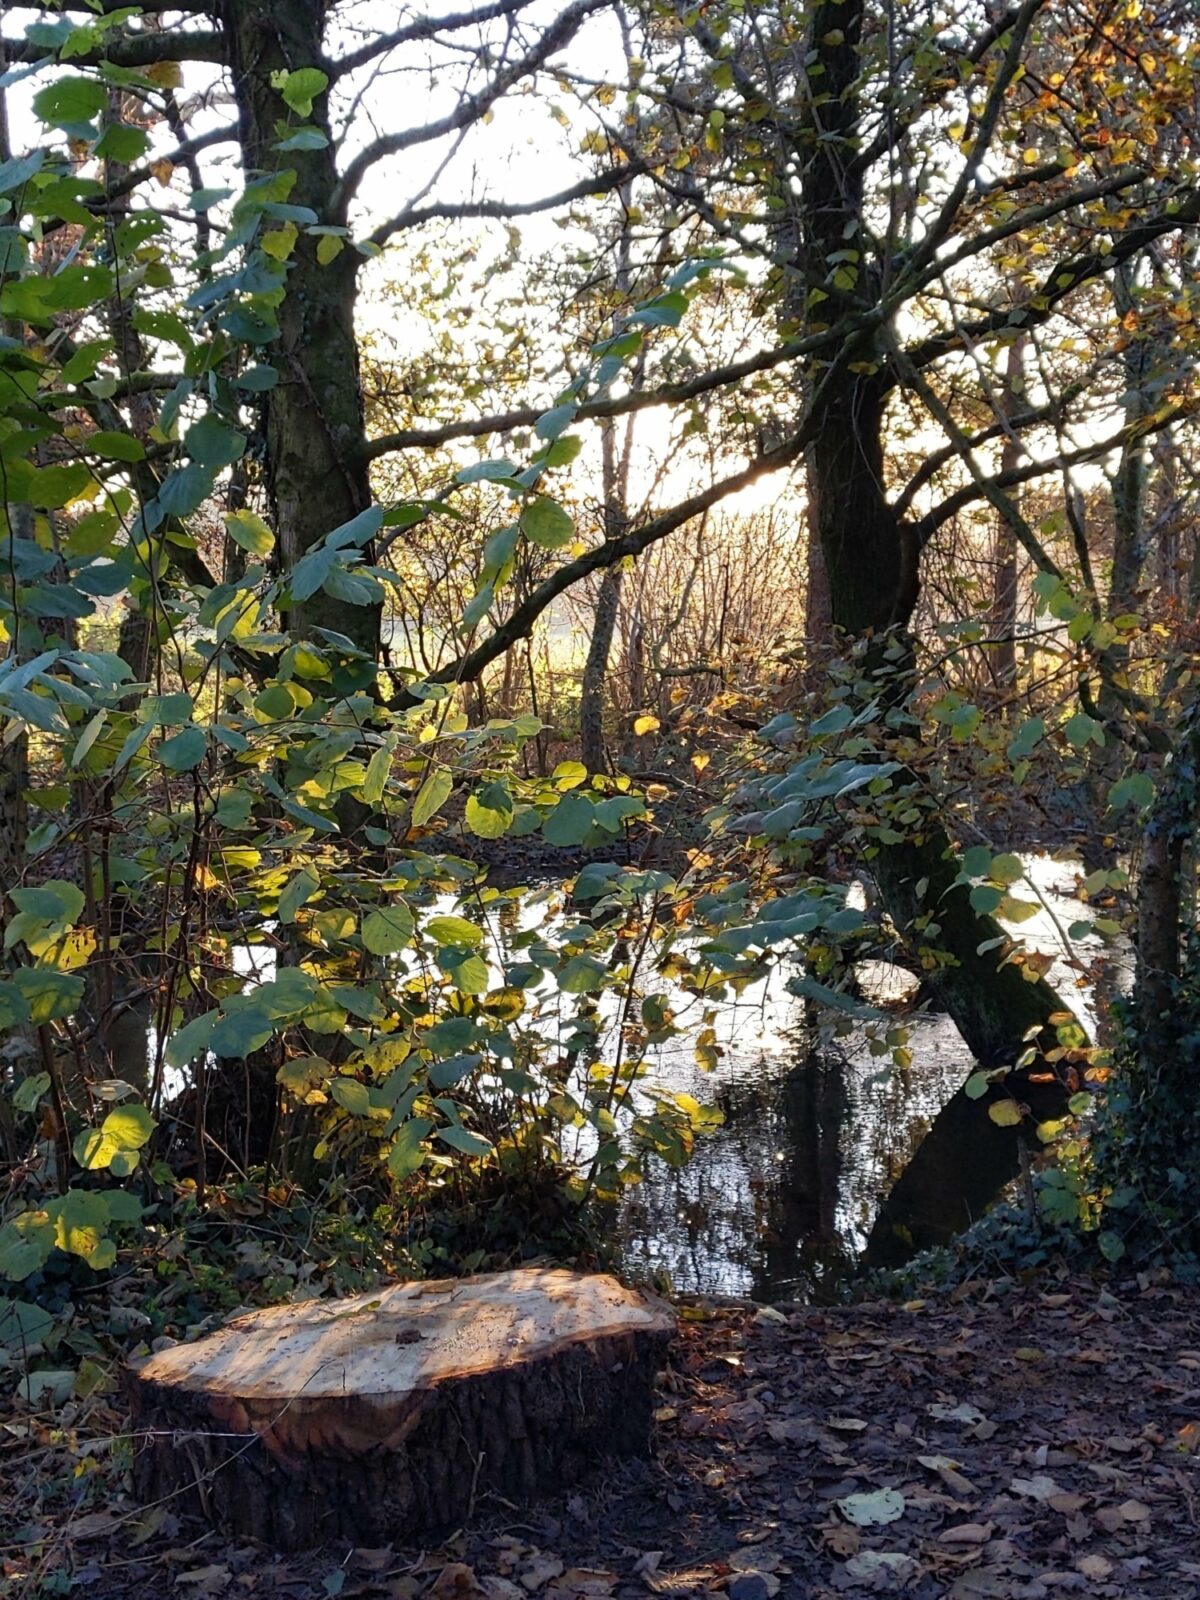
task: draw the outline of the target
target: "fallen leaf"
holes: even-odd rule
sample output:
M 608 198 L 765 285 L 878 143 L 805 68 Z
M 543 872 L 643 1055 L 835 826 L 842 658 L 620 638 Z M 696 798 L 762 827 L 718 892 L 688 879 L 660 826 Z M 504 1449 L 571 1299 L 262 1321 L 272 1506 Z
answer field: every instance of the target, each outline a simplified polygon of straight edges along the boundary
M 532 1558 L 523 1565 L 517 1575 L 518 1581 L 527 1593 L 533 1594 L 542 1588 L 552 1579 L 559 1577 L 565 1571 L 565 1563 L 561 1558 L 534 1552 Z
M 843 1571 L 857 1581 L 877 1590 L 884 1589 L 893 1592 L 898 1587 L 908 1582 L 918 1574 L 918 1563 L 910 1556 L 900 1552 L 863 1551 L 848 1560 Z
M 974 1493 L 974 1485 L 957 1469 L 960 1464 L 943 1455 L 921 1455 L 916 1458 L 920 1464 L 929 1470 L 935 1472 L 952 1492 L 962 1496 L 968 1496 Z
M 1048 1496 L 1045 1503 L 1052 1509 L 1066 1515 L 1071 1516 L 1080 1511 L 1087 1502 L 1088 1497 L 1070 1492 L 1063 1492 Z
M 989 1523 L 966 1523 L 944 1529 L 938 1536 L 939 1542 L 975 1546 L 984 1544 L 991 1538 L 995 1524 Z
M 842 1416 L 831 1416 L 826 1418 L 825 1425 L 832 1430 L 838 1432 L 852 1434 L 865 1431 L 868 1426 L 867 1422 L 857 1418 Z
M 1012 1492 L 1044 1503 L 1053 1495 L 1063 1493 L 1061 1487 L 1050 1477 L 1043 1475 L 1037 1475 L 1030 1478 L 1014 1478 L 1010 1485 Z
M 890 1488 L 854 1494 L 840 1499 L 835 1503 L 847 1520 L 858 1526 L 875 1526 L 888 1524 L 897 1520 L 904 1514 L 906 1504 L 904 1496 L 900 1491 Z
M 1098 1554 L 1089 1554 L 1078 1559 L 1075 1564 L 1078 1571 L 1088 1578 L 1097 1581 L 1102 1581 L 1110 1577 L 1114 1569 L 1113 1563 L 1103 1556 Z
M 1116 1508 L 1124 1521 L 1129 1523 L 1148 1522 L 1151 1516 L 1149 1507 L 1130 1498 Z
M 978 1408 L 966 1403 L 951 1406 L 944 1403 L 933 1403 L 928 1408 L 929 1414 L 939 1420 L 960 1422 L 969 1425 L 974 1425 L 985 1421 L 984 1415 Z
M 444 1566 L 429 1591 L 430 1600 L 475 1600 L 486 1593 L 475 1577 L 473 1569 L 464 1563 L 454 1562 Z

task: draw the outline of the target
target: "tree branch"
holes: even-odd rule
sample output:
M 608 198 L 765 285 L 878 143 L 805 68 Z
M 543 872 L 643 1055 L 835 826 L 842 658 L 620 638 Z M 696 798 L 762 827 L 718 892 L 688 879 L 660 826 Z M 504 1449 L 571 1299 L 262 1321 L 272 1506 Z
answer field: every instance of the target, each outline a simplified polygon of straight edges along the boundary
M 472 682 L 516 641 L 527 636 L 552 601 L 589 574 L 635 556 L 723 500 L 771 472 L 792 464 L 801 456 L 815 434 L 820 420 L 820 391 L 798 431 L 788 440 L 771 450 L 760 453 L 745 468 L 713 484 L 669 510 L 617 538 L 606 541 L 559 568 L 535 588 L 492 635 L 452 663 L 430 675 L 430 681 L 442 683 Z M 393 704 L 399 707 L 417 703 L 417 697 L 402 694 Z
M 643 163 L 623 166 L 581 181 L 557 193 L 527 202 L 481 201 L 409 207 L 375 229 L 368 237 L 373 244 L 382 245 L 395 234 L 431 220 L 445 220 L 469 218 L 494 218 L 502 220 L 552 210 L 576 200 L 609 193 L 646 169 Z
M 451 13 L 438 17 L 420 18 L 391 33 L 370 41 L 331 64 L 333 76 L 340 77 L 370 63 L 381 55 L 408 42 L 432 39 L 443 33 L 459 31 L 465 28 L 515 14 L 527 8 L 534 0 L 495 0 L 490 4 L 471 10 Z
M 1020 306 L 1000 307 L 958 330 L 933 335 L 906 353 L 907 363 L 919 370 L 970 343 L 1002 331 L 1024 331 L 1044 323 L 1056 309 L 1060 301 L 1081 285 L 1100 277 L 1148 247 L 1160 236 L 1200 224 L 1200 189 L 1184 191 L 1174 211 L 1163 210 L 1122 232 L 1107 253 L 1096 250 L 1063 261 L 1050 270 L 1037 292 Z
M 1107 437 L 1067 452 L 1060 452 L 1050 461 L 1032 461 L 1005 473 L 985 475 L 976 468 L 972 471 L 973 482 L 958 490 L 913 525 L 918 542 L 923 549 L 939 528 L 967 505 L 984 498 L 996 504 L 995 491 L 1002 491 L 1067 468 L 1092 462 L 1139 439 L 1155 433 L 1200 411 L 1200 400 L 1181 400 L 1157 412 L 1125 424 Z M 1049 570 L 1055 569 L 1040 543 L 1035 549 L 1022 540 L 1030 557 Z M 964 440 L 952 446 L 952 454 L 966 461 L 973 441 Z M 1010 423 L 1015 426 L 1022 420 L 1014 416 Z
M 99 48 L 71 57 L 70 66 L 77 67 L 108 62 L 117 66 L 137 69 L 165 61 L 202 61 L 220 63 L 225 59 L 224 35 L 215 30 L 137 34 L 113 32 L 107 35 Z M 46 47 L 25 39 L 3 38 L 2 46 L 5 57 L 10 64 L 54 63 L 55 57 Z
M 684 402 L 788 362 L 825 351 L 880 319 L 880 312 L 874 311 L 845 319 L 823 331 L 781 345 L 682 382 L 666 384 L 650 391 L 637 391 L 618 397 L 604 397 L 578 406 L 576 420 L 616 417 L 659 406 Z M 402 430 L 368 441 L 364 453 L 370 461 L 396 450 L 415 447 L 434 447 L 459 438 L 479 437 L 534 425 L 545 412 L 546 407 L 526 407 L 477 419 L 466 419 L 431 428 Z
M 515 84 L 539 70 L 550 57 L 570 41 L 588 16 L 609 5 L 612 0 L 576 0 L 546 30 L 537 43 L 518 60 L 500 69 L 486 86 L 476 94 L 465 96 L 453 112 L 419 127 L 402 130 L 376 140 L 351 161 L 338 186 L 332 208 L 334 220 L 344 221 L 350 202 L 366 174 L 374 164 L 390 155 L 439 138 L 475 123 Z

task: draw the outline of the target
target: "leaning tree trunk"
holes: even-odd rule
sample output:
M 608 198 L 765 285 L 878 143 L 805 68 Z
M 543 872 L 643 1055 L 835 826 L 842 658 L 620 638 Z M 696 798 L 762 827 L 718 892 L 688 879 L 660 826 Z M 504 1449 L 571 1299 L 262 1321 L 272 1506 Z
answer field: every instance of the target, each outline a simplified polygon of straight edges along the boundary
M 883 697 L 898 702 L 911 679 L 904 669 L 906 631 L 919 594 L 919 552 L 908 528 L 886 499 L 883 443 L 887 398 L 898 377 L 875 348 L 866 345 L 834 367 L 813 375 L 821 386 L 817 430 L 808 457 L 811 513 L 826 561 L 833 624 L 846 636 L 878 640 L 874 658 L 889 671 L 880 681 Z M 1055 1041 L 1049 1017 L 1066 1009 L 1046 981 L 1027 982 L 1018 965 L 1005 961 L 1006 933 L 993 918 L 975 913 L 960 875 L 954 846 L 933 804 L 925 804 L 921 820 L 898 842 L 880 842 L 871 864 L 887 912 L 905 942 L 920 947 L 932 963 L 928 983 L 957 1026 L 974 1058 L 986 1067 L 1015 1064 L 1033 1033 L 1045 1049 Z M 812 15 L 809 58 L 819 66 L 822 95 L 811 111 L 814 125 L 797 152 L 804 163 L 797 266 L 808 286 L 823 288 L 822 317 L 830 323 L 857 315 L 873 297 L 860 171 L 846 160 L 860 133 L 856 86 L 863 66 L 858 50 L 863 26 L 865 0 L 826 0 Z M 861 277 L 843 287 L 832 286 L 827 262 L 849 246 L 862 250 Z M 985 1101 L 973 1102 L 975 1131 L 984 1137 L 990 1126 Z M 894 783 L 920 794 L 920 780 L 912 772 L 897 774 Z M 900 659 L 883 660 L 888 642 L 901 645 Z M 1011 1140 L 1009 1176 L 1016 1172 L 1017 1141 Z M 1006 1090 L 1022 1096 L 1023 1080 L 1016 1077 Z

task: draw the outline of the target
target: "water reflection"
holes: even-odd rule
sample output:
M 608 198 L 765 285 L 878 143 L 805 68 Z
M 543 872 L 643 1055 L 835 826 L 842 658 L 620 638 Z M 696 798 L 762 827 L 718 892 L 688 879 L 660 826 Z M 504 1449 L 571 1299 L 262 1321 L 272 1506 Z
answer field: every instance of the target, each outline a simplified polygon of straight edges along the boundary
M 625 1257 L 631 1266 L 665 1272 L 677 1289 L 752 1295 L 760 1299 L 825 1299 L 864 1255 L 871 1264 L 895 1264 L 919 1248 L 943 1241 L 975 1220 L 1019 1169 L 1019 1137 L 988 1119 L 985 1103 L 960 1093 L 972 1060 L 951 1019 L 922 1010 L 909 1017 L 911 1068 L 881 1067 L 859 1038 L 821 1044 L 781 974 L 762 988 L 755 1011 L 732 1034 L 716 1077 L 707 1087 L 726 1109 L 726 1126 L 699 1144 L 690 1165 L 678 1173 L 654 1167 L 625 1205 Z M 1094 1035 L 1098 1010 L 1129 977 L 1129 954 L 1090 935 L 1071 944 L 1063 929 L 1089 911 L 1077 896 L 1077 864 L 1040 855 L 1027 859 L 1026 897 L 1035 890 L 1044 904 L 1018 931 L 1029 947 L 1055 958 L 1048 978 Z M 705 1087 L 682 1048 L 661 1051 L 652 1082 L 704 1096 Z M 870 962 L 858 976 L 876 1002 L 902 1002 L 913 981 L 900 968 Z M 1047 1101 L 1032 1107 L 1038 1121 L 1061 1109 Z

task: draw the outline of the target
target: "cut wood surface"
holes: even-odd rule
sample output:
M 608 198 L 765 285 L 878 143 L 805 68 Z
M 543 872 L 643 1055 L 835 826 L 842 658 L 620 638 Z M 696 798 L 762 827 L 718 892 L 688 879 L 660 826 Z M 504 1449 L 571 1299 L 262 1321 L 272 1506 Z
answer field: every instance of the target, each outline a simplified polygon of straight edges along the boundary
M 352 1299 L 283 1305 L 248 1314 L 195 1343 L 174 1346 L 142 1360 L 128 1374 L 139 1439 L 134 1476 L 143 1499 L 179 1494 L 218 1525 L 291 1549 L 339 1536 L 374 1544 L 447 1525 L 468 1515 L 478 1494 L 491 1489 L 511 1499 L 569 1482 L 605 1455 L 645 1452 L 649 1447 L 653 1380 L 675 1326 L 665 1303 L 626 1288 L 612 1277 L 548 1269 L 525 1269 L 467 1279 L 398 1285 Z

